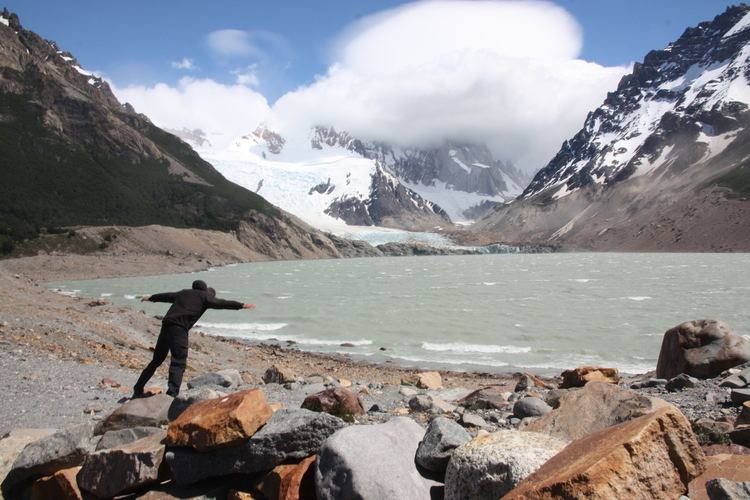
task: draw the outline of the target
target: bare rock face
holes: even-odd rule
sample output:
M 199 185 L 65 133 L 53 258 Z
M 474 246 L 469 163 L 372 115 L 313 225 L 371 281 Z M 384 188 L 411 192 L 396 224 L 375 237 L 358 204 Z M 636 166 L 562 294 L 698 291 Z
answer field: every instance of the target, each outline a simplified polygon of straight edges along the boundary
M 620 380 L 619 371 L 615 368 L 606 368 L 591 366 L 585 366 L 562 372 L 562 380 L 561 388 L 583 387 L 589 382 L 595 381 L 600 382 L 605 382 L 613 384 L 617 384 Z
M 537 471 L 523 481 L 504 498 L 509 500 L 528 499 L 576 498 L 598 499 L 626 498 L 634 500 L 660 498 L 678 498 L 687 492 L 689 482 L 705 471 L 705 457 L 684 415 L 675 408 L 667 407 L 653 413 L 619 425 L 596 432 L 572 443 L 548 461 Z
M 80 466 L 61 470 L 52 475 L 39 479 L 33 483 L 31 490 L 31 500 L 44 500 L 48 499 L 65 500 L 82 500 L 82 495 L 77 483 L 76 475 L 81 468 Z
M 670 379 L 682 373 L 699 378 L 711 378 L 719 376 L 723 371 L 746 362 L 750 361 L 750 342 L 741 336 L 734 333 L 726 323 L 714 320 L 695 320 L 683 323 L 667 331 L 664 336 L 657 364 L 656 373 L 657 378 Z
M 286 464 L 275 467 L 269 474 L 265 476 L 259 489 L 266 497 L 281 500 L 316 500 L 315 483 L 315 464 L 317 456 L 313 455 L 295 464 Z
M 342 387 L 336 387 L 308 396 L 303 402 L 301 407 L 312 411 L 325 412 L 346 419 L 350 419 L 354 416 L 364 414 L 364 409 L 358 396 L 353 392 Z
M 262 426 L 266 423 L 273 413 L 262 391 L 256 388 L 237 392 L 221 398 L 208 400 L 196 403 L 189 407 L 176 419 L 169 424 L 167 442 L 171 446 L 188 446 L 200 451 L 205 451 L 232 444 L 249 438 Z
M 513 488 L 523 479 L 536 470 L 549 459 L 565 447 L 565 442 L 547 435 L 536 433 L 523 433 L 513 430 L 505 430 L 479 436 L 454 450 L 447 467 L 445 479 L 445 500 L 479 500 L 487 498 L 500 498 Z
M 152 427 L 157 427 L 168 422 L 168 415 L 170 407 L 173 402 L 173 398 L 164 394 L 157 394 L 149 397 L 130 400 L 115 410 L 108 416 L 104 420 L 97 430 L 97 434 L 103 434 L 112 430 L 117 430 L 141 426 Z
M 157 481 L 159 479 L 160 469 L 164 460 L 165 448 L 163 441 L 166 433 L 162 432 L 119 447 L 95 452 L 87 457 L 78 475 L 78 484 L 82 489 L 95 495 L 100 498 L 108 498 Z
M 609 383 L 599 382 L 590 382 L 580 390 L 568 391 L 559 398 L 559 407 L 532 422 L 522 424 L 521 430 L 546 433 L 568 441 L 579 439 L 586 435 L 647 414 L 662 406 L 666 407 L 667 403 L 656 398 L 650 398 L 629 390 L 620 388 Z

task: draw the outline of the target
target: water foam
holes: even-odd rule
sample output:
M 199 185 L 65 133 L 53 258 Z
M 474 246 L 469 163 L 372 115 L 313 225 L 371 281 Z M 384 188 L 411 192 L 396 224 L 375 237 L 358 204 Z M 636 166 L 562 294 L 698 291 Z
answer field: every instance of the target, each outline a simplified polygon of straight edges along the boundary
M 424 342 L 421 346 L 423 350 L 442 352 L 469 353 L 507 353 L 514 354 L 531 352 L 531 347 L 525 346 L 503 345 L 485 345 L 475 344 L 453 343 L 432 343 Z
M 649 296 L 628 296 L 630 297 L 626 297 L 626 299 L 636 301 L 641 301 L 650 300 L 653 298 Z
M 265 331 L 276 331 L 284 328 L 289 325 L 286 323 L 199 323 L 195 326 L 206 328 L 225 330 L 258 332 Z

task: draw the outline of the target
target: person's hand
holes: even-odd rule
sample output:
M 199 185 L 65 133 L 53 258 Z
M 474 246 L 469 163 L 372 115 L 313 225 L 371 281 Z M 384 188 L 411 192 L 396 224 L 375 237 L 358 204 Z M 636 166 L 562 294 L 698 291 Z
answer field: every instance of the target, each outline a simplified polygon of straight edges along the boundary
M 243 304 L 243 309 L 255 309 L 256 307 L 256 305 L 254 304 Z
M 145 296 L 141 296 L 141 302 L 144 302 L 149 300 L 150 296 L 151 295 L 143 295 Z

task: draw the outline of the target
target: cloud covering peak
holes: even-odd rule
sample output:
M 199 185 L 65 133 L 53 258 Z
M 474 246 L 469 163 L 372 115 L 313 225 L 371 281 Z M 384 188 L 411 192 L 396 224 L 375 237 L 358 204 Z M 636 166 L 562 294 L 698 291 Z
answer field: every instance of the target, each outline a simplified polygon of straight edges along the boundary
M 252 98 L 236 89 L 242 85 L 224 86 L 233 92 L 219 91 L 219 96 L 235 95 L 249 99 L 240 105 L 244 111 L 252 101 L 255 111 L 247 113 L 241 130 L 237 119 L 205 116 L 206 123 L 179 123 L 161 109 L 160 100 L 147 97 L 158 87 L 120 90 L 120 96 L 161 125 L 174 128 L 187 127 L 209 130 L 218 123 L 225 122 L 224 136 L 241 135 L 253 129 L 257 123 L 249 123 L 256 116 L 286 134 L 306 133 L 312 125 L 330 125 L 364 139 L 381 140 L 404 146 L 434 145 L 448 139 L 487 143 L 499 159 L 509 160 L 528 170 L 540 168 L 555 154 L 561 143 L 580 128 L 588 112 L 598 106 L 628 68 L 606 67 L 577 59 L 584 39 L 578 22 L 564 9 L 547 1 L 476 1 L 436 0 L 409 4 L 362 19 L 348 28 L 334 43 L 329 70 L 312 83 L 284 95 L 269 109 L 264 99 Z M 201 98 L 189 82 L 182 82 L 174 91 L 192 104 Z M 209 114 L 238 112 L 230 106 L 220 106 L 214 111 L 203 108 Z M 212 95 L 207 94 L 202 97 L 210 102 Z M 229 123 L 239 127 L 230 131 Z

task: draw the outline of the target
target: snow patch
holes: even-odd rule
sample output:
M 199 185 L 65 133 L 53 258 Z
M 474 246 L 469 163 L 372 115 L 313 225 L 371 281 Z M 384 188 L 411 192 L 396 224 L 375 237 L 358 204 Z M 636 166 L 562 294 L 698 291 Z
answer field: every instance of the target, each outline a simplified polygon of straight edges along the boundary
M 0 24 L 4 24 L 5 26 L 9 26 L 9 20 L 4 17 L 0 16 Z
M 724 34 L 722 38 L 726 38 L 732 36 L 741 32 L 748 28 L 750 25 L 750 12 L 748 12 L 728 31 Z

